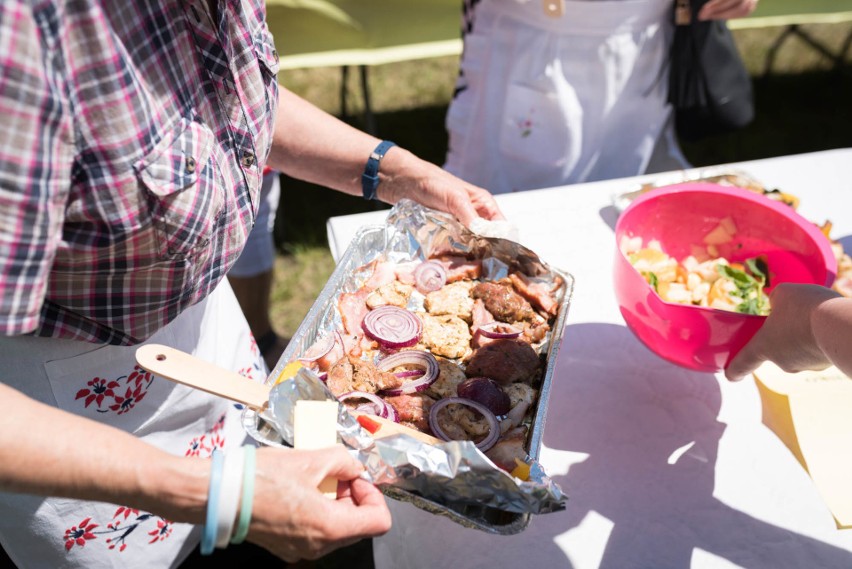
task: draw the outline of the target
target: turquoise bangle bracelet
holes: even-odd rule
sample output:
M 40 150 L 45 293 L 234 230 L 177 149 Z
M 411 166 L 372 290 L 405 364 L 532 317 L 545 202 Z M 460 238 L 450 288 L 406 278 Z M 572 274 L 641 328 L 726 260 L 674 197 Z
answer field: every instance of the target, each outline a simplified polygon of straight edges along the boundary
M 239 544 L 244 541 L 248 533 L 253 505 L 256 456 L 256 448 L 251 445 L 245 445 L 244 465 L 243 474 L 241 502 L 237 528 L 231 540 L 231 544 Z
M 224 460 L 224 456 L 222 452 L 214 449 L 211 456 L 211 473 L 208 492 L 208 498 L 206 514 L 206 520 L 203 530 L 200 551 L 201 555 L 209 555 L 214 551 L 217 528 L 217 512 Z

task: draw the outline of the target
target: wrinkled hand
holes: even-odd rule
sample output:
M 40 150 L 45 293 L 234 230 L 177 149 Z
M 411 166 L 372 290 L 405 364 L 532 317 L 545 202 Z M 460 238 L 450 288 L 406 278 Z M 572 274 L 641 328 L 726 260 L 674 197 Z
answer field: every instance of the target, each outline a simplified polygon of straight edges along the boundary
M 342 446 L 330 449 L 303 451 L 289 449 L 265 448 L 258 449 L 257 454 L 254 502 L 248 540 L 266 549 L 290 563 L 303 559 L 316 559 L 336 549 L 356 542 L 363 538 L 377 536 L 387 532 L 391 525 L 391 516 L 383 496 L 375 486 L 359 477 L 364 467 L 346 452 Z M 339 480 L 337 500 L 331 500 L 317 490 L 322 480 L 329 476 Z
M 701 8 L 698 14 L 699 20 L 725 20 L 749 16 L 756 8 L 759 0 L 711 0 Z
M 829 366 L 831 362 L 815 340 L 811 317 L 815 310 L 825 301 L 841 296 L 828 288 L 812 285 L 782 283 L 775 288 L 770 296 L 771 311 L 764 324 L 744 348 L 734 357 L 725 370 L 726 377 L 731 380 L 738 380 L 753 371 L 765 361 L 770 360 L 786 372 L 796 372 L 808 369 L 823 369 Z
M 404 149 L 394 148 L 382 159 L 383 171 L 393 172 L 387 182 L 383 181 L 379 186 L 378 195 L 382 201 L 393 204 L 404 198 L 411 199 L 427 207 L 452 214 L 464 225 L 469 228 L 472 222 L 478 217 L 490 220 L 505 219 L 492 194 L 484 189 L 466 182 L 433 164 L 418 158 Z

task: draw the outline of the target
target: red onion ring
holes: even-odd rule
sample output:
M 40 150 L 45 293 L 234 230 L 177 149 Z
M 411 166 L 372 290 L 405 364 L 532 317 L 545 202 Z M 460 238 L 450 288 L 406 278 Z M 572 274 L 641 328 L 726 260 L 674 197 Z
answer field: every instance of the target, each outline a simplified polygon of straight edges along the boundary
M 519 337 L 523 331 L 509 324 L 495 321 L 479 326 L 478 331 L 484 336 L 491 339 L 511 339 Z
M 422 334 L 422 323 L 419 317 L 411 311 L 392 305 L 384 305 L 371 310 L 363 319 L 362 326 L 367 336 L 378 342 L 384 347 L 393 349 L 413 346 L 419 341 Z
M 409 370 L 405 371 L 397 372 L 394 375 L 399 378 L 405 378 L 421 376 L 424 374 L 424 370 Z
M 299 361 L 305 364 L 310 364 L 320 359 L 330 352 L 336 345 L 339 332 L 335 331 L 335 333 L 326 336 L 320 339 L 308 348 L 303 356 L 298 358 Z
M 436 261 L 424 261 L 416 267 L 413 274 L 415 281 L 415 286 L 419 292 L 424 294 L 441 289 L 446 284 L 447 278 L 447 272 L 445 267 L 440 263 Z
M 395 368 L 407 365 L 416 366 L 422 368 L 423 374 L 416 379 L 405 383 L 401 387 L 383 390 L 381 394 L 392 395 L 398 395 L 414 393 L 424 391 L 437 380 L 439 373 L 439 364 L 434 355 L 427 351 L 415 350 L 406 350 L 388 356 L 378 361 L 375 367 L 379 370 L 387 372 Z
M 484 452 L 491 448 L 497 441 L 501 434 L 498 420 L 494 414 L 485 406 L 475 401 L 459 397 L 450 397 L 441 399 L 434 403 L 430 409 L 429 416 L 429 424 L 432 431 L 435 436 L 443 440 L 448 441 L 453 440 L 443 430 L 440 426 L 438 419 L 438 414 L 441 409 L 451 404 L 460 404 L 465 405 L 481 413 L 488 423 L 490 428 L 488 435 L 480 441 L 474 444 L 478 449 Z
M 388 403 L 386 403 L 386 408 L 388 412 L 387 418 L 397 423 L 401 420 L 398 412 L 395 407 Z
M 351 391 L 338 397 L 339 402 L 344 402 L 345 400 L 354 398 L 367 400 L 371 403 L 359 405 L 356 410 L 363 413 L 367 413 L 390 419 L 395 422 L 399 422 L 399 417 L 395 408 L 390 404 L 375 394 L 361 391 Z

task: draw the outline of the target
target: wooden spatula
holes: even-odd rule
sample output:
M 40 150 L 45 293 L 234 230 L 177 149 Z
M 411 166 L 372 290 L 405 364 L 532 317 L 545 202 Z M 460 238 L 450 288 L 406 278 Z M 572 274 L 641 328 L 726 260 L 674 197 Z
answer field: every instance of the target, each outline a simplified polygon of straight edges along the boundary
M 143 368 L 165 379 L 241 403 L 260 412 L 266 411 L 271 386 L 259 383 L 231 371 L 207 362 L 179 350 L 158 344 L 148 344 L 136 349 L 136 362 Z M 380 417 L 367 416 L 382 427 L 371 433 L 375 439 L 400 433 L 406 434 L 426 443 L 436 444 L 444 441 L 411 428 Z
M 179 350 L 158 344 L 150 344 L 140 347 L 136 352 L 136 360 L 141 367 L 165 379 L 241 403 L 260 412 L 265 409 L 269 398 L 270 386 L 257 382 L 231 371 L 207 362 Z

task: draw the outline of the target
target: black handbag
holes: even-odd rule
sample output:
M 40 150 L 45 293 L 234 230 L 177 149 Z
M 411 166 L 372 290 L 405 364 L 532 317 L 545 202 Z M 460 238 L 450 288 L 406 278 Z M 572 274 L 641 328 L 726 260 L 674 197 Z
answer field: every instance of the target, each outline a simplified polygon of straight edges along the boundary
M 699 21 L 697 17 L 698 11 L 709 0 L 676 0 L 674 14 L 675 31 L 671 48 L 668 102 L 673 105 L 675 131 L 681 140 L 692 141 L 746 127 L 754 119 L 754 104 L 751 78 L 739 53 L 732 34 L 724 20 Z

